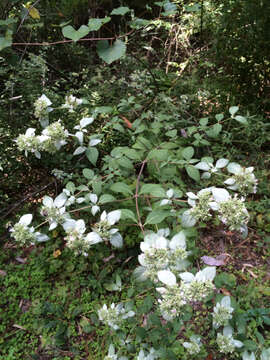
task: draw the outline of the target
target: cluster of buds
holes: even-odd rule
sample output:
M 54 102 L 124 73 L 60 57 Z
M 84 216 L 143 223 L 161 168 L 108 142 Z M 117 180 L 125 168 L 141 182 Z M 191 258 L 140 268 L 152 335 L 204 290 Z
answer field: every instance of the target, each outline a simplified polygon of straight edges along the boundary
M 156 233 L 152 232 L 146 235 L 143 242 L 141 242 L 140 247 L 143 253 L 139 255 L 138 259 L 141 266 L 140 268 L 141 276 L 144 278 L 150 278 L 152 281 L 157 282 L 157 275 L 158 271 L 165 269 L 169 269 L 173 271 L 180 271 L 184 269 L 187 265 L 186 259 L 189 254 L 186 248 L 186 238 L 184 232 L 182 231 L 177 234 L 170 240 L 165 237 L 169 235 L 169 229 L 161 229 Z
M 158 271 L 158 279 L 167 287 L 160 287 L 156 289 L 162 296 L 162 299 L 159 299 L 160 308 L 162 315 L 166 320 L 170 320 L 181 315 L 183 306 L 187 304 L 191 304 L 202 301 L 213 292 L 214 288 L 213 282 L 216 272 L 216 267 L 206 267 L 206 268 L 198 272 L 194 275 L 188 272 L 185 272 L 178 274 L 182 281 L 178 286 L 175 275 L 171 271 L 165 270 Z
M 35 232 L 35 230 L 33 226 L 28 226 L 31 224 L 32 220 L 32 214 L 25 214 L 20 218 L 19 222 L 15 224 L 13 228 L 11 228 L 10 233 L 11 231 L 11 235 L 20 246 L 24 246 L 31 245 L 35 244 L 37 242 L 41 242 L 46 241 L 50 238 L 48 236 L 39 232 Z
M 243 345 L 244 344 L 240 341 L 234 339 L 232 335 L 233 335 L 233 331 L 231 327 L 229 326 L 225 326 L 223 330 L 223 333 L 218 333 L 217 338 L 217 344 L 219 348 L 219 351 L 225 354 L 232 353 L 235 351 L 235 348 L 241 348 Z
M 222 326 L 224 326 L 228 325 L 228 321 L 232 318 L 232 314 L 234 310 L 231 306 L 230 296 L 224 296 L 221 301 L 217 303 L 213 310 L 213 315 L 212 313 L 213 319 L 213 325 L 216 329 Z
M 117 330 L 122 326 L 123 320 L 134 316 L 135 312 L 131 310 L 127 310 L 122 303 L 116 305 L 112 303 L 109 309 L 105 303 L 102 308 L 98 310 L 98 312 L 99 320 L 111 327 L 112 329 Z
M 62 146 L 66 144 L 66 140 L 68 136 L 68 131 L 61 125 L 60 121 L 56 121 L 58 122 L 53 123 L 45 128 L 40 136 L 35 136 L 35 129 L 31 128 L 27 129 L 26 133 L 20 135 L 16 140 L 17 146 L 20 151 L 24 151 L 26 156 L 28 155 L 28 152 L 32 152 L 37 158 L 41 158 L 40 151 L 46 151 L 52 154 L 58 151 Z

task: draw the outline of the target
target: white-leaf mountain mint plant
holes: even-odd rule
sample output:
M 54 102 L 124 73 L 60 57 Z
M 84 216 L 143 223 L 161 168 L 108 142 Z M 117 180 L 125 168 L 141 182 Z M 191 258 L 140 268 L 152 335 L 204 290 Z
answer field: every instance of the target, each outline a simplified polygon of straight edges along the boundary
M 124 307 L 125 306 L 121 303 L 120 303 L 116 305 L 112 303 L 109 308 L 105 303 L 102 308 L 98 310 L 98 314 L 99 320 L 110 327 L 114 330 L 118 330 L 122 325 L 124 320 L 135 316 L 135 312 Z
M 182 231 L 173 236 L 171 240 L 169 240 L 165 237 L 169 235 L 169 229 L 161 229 L 156 233 L 150 232 L 145 236 L 144 241 L 140 243 L 142 254 L 139 255 L 138 260 L 141 266 L 135 271 L 141 280 L 148 278 L 155 282 L 158 280 L 157 275 L 159 270 L 166 269 L 170 269 L 173 271 L 181 271 L 185 269 L 189 263 L 187 260 L 189 253 L 186 249 L 186 238 L 184 232 Z
M 203 301 L 207 296 L 211 295 L 215 287 L 213 282 L 216 272 L 216 267 L 206 267 L 206 268 L 198 272 L 194 275 L 188 272 L 179 273 L 178 275 L 181 280 L 178 285 L 176 276 L 170 270 L 162 270 L 157 273 L 159 280 L 167 287 L 159 287 L 155 289 L 161 294 L 161 299 L 158 300 L 161 313 L 165 320 L 170 320 L 180 316 L 183 310 L 183 306 Z
M 233 330 L 231 326 L 228 325 L 223 328 L 223 333 L 218 333 L 216 341 L 220 352 L 226 354 L 233 353 L 235 350 L 235 348 L 239 348 L 243 347 L 244 344 L 240 341 L 233 338 Z
M 200 336 L 196 335 L 192 335 L 189 342 L 184 342 L 183 345 L 186 349 L 188 353 L 188 354 L 192 355 L 196 355 L 197 354 L 201 351 L 202 345 Z
M 212 217 L 214 213 L 217 213 L 218 218 L 232 231 L 237 231 L 241 232 L 243 236 L 247 236 L 247 224 L 249 220 L 249 215 L 244 203 L 245 199 L 243 197 L 239 198 L 236 193 L 233 198 L 228 191 L 223 188 L 210 187 L 201 190 L 196 194 L 189 192 L 187 193 L 188 199 L 188 203 L 191 207 L 191 209 L 185 211 L 182 216 L 182 225 L 185 227 L 192 227 L 199 221 L 209 221 Z
M 232 319 L 232 314 L 234 310 L 231 306 L 231 303 L 230 296 L 224 296 L 221 301 L 216 304 L 213 310 L 213 315 L 212 313 L 213 319 L 213 327 L 216 329 L 220 328 L 219 327 L 228 325 L 229 320 Z
M 18 244 L 22 246 L 26 245 L 32 245 L 36 243 L 37 242 L 43 242 L 49 240 L 49 238 L 46 234 L 42 234 L 39 232 L 35 232 L 35 230 L 33 226 L 29 227 L 31 223 L 33 218 L 32 214 L 25 214 L 20 218 L 19 222 L 15 224 L 13 228 L 12 227 L 10 231 L 12 236 Z

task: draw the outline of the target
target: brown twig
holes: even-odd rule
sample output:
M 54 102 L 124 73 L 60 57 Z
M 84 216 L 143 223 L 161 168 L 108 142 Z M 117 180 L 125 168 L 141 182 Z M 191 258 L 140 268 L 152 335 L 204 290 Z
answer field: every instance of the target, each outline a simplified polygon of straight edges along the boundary
M 142 162 L 141 166 L 140 171 L 137 178 L 136 183 L 135 201 L 136 205 L 136 209 L 138 220 L 138 224 L 140 227 L 143 234 L 144 236 L 144 229 L 143 225 L 141 221 L 140 213 L 139 209 L 138 200 L 139 195 L 138 195 L 140 179 L 141 176 L 145 165 L 147 163 L 147 159 L 146 159 Z
M 41 42 L 27 43 L 12 43 L 12 46 L 48 46 L 62 44 L 71 43 L 75 41 L 71 40 L 60 40 L 62 41 L 49 42 L 45 42 L 39 43 Z M 83 38 L 78 40 L 77 42 L 90 41 L 108 40 L 112 40 L 128 36 L 129 35 L 135 31 L 133 30 L 131 30 L 131 31 L 122 35 L 112 37 L 98 38 Z

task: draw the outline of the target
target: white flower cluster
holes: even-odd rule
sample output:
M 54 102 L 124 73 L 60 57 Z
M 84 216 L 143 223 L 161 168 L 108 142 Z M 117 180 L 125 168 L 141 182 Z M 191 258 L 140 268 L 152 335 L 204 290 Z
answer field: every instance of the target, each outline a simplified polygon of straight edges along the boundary
M 217 161 L 215 167 L 213 164 L 213 159 L 208 157 L 202 159 L 202 161 L 195 165 L 195 169 L 196 168 L 203 171 L 201 178 L 204 179 L 209 179 L 211 176 L 211 174 L 220 172 L 221 169 L 226 168 L 229 173 L 234 174 L 223 183 L 230 189 L 238 192 L 243 195 L 246 195 L 250 193 L 256 193 L 257 189 L 257 185 L 258 181 L 253 173 L 254 169 L 253 167 L 244 168 L 239 164 L 233 162 L 229 163 L 229 160 L 221 158 Z
M 137 357 L 136 356 L 136 360 L 154 360 L 159 358 L 159 356 L 157 352 L 154 348 L 150 348 L 149 352 L 148 352 L 145 350 L 141 349 Z
M 187 258 L 189 254 L 186 250 L 186 238 L 184 232 L 182 231 L 177 234 L 170 240 L 166 239 L 169 234 L 169 229 L 161 229 L 156 233 L 152 232 L 146 235 L 143 242 L 141 242 L 140 247 L 143 253 L 139 255 L 138 259 L 141 266 L 138 270 L 142 280 L 149 277 L 153 281 L 157 282 L 157 274 L 159 270 L 166 269 L 170 269 L 173 271 L 180 271 L 186 268 L 187 264 L 186 258 Z
M 208 221 L 212 216 L 212 211 L 216 211 L 218 213 L 218 217 L 231 231 L 239 231 L 246 235 L 247 233 L 247 224 L 249 220 L 249 215 L 244 203 L 244 198 L 238 199 L 236 195 L 232 198 L 228 191 L 222 188 L 210 187 L 199 191 L 197 195 L 191 192 L 187 192 L 188 200 L 188 204 L 192 206 L 192 208 L 184 212 L 182 216 L 182 225 L 186 227 L 190 227 L 195 225 L 197 221 Z
M 63 224 L 68 218 L 69 220 L 69 216 L 66 212 L 65 204 L 67 200 L 66 193 L 62 193 L 56 197 L 54 201 L 50 196 L 44 196 L 43 201 L 43 205 L 41 209 L 41 215 L 44 216 L 49 223 L 49 229 L 50 231 L 56 228 L 58 224 Z
M 69 112 L 74 112 L 74 108 L 75 108 L 83 103 L 82 99 L 76 98 L 75 96 L 71 95 L 65 97 L 65 104 L 61 107 L 64 108 L 68 109 Z
M 34 104 L 35 113 L 34 111 L 34 113 L 35 117 L 39 119 L 41 123 L 42 126 L 44 127 L 48 125 L 48 113 L 52 111 L 53 109 L 49 106 L 53 104 L 52 103 L 48 97 L 44 94 L 36 100 Z
M 184 342 L 183 345 L 186 348 L 189 355 L 194 355 L 198 354 L 201 350 L 202 345 L 200 337 L 196 335 L 192 335 L 190 338 L 190 342 Z
M 243 345 L 244 344 L 240 341 L 234 339 L 232 335 L 233 335 L 233 331 L 231 327 L 229 326 L 225 326 L 223 330 L 223 334 L 219 333 L 218 332 L 217 339 L 217 344 L 219 348 L 219 351 L 225 354 L 232 353 L 235 351 L 235 348 L 241 348 Z
M 135 316 L 135 312 L 131 310 L 127 310 L 122 303 L 120 303 L 116 305 L 112 303 L 109 309 L 105 303 L 102 308 L 98 310 L 98 312 L 99 320 L 111 327 L 112 329 L 117 330 L 120 328 L 124 320 L 131 317 Z
M 114 224 L 120 220 L 121 214 L 121 210 L 116 210 L 108 213 L 105 212 L 107 211 L 103 211 L 100 218 L 100 221 L 93 226 L 92 230 L 94 231 L 88 234 L 88 239 L 92 245 L 104 241 L 109 241 L 113 246 L 118 248 L 122 247 L 123 243 L 122 237 L 117 228 L 111 228 Z
M 178 274 L 182 281 L 178 286 L 176 276 L 171 271 L 165 270 L 158 271 L 158 277 L 160 281 L 166 285 L 166 287 L 160 287 L 156 289 L 162 296 L 162 299 L 159 299 L 160 308 L 162 315 L 166 320 L 170 320 L 180 315 L 182 311 L 182 307 L 187 304 L 191 304 L 203 301 L 203 299 L 211 294 L 214 289 L 213 281 L 216 273 L 216 267 L 206 267 L 206 268 L 198 272 L 194 275 L 188 272 L 185 272 Z
M 23 246 L 28 245 L 32 245 L 36 242 L 41 242 L 46 241 L 50 238 L 48 236 L 39 232 L 35 232 L 34 227 L 29 227 L 32 221 L 32 214 L 25 214 L 20 218 L 19 222 L 15 224 L 13 228 L 12 227 L 10 231 L 12 236 L 18 244 Z
M 56 121 L 58 122 L 53 123 L 45 128 L 40 136 L 35 136 L 35 128 L 29 128 L 24 135 L 22 133 L 16 140 L 17 146 L 20 151 L 24 151 L 26 156 L 28 155 L 28 152 L 32 152 L 37 158 L 41 158 L 40 151 L 44 151 L 48 152 L 52 154 L 58 151 L 62 146 L 66 144 L 66 139 L 68 136 L 68 131 L 61 125 L 60 121 Z
M 218 303 L 217 303 L 213 310 L 213 325 L 216 329 L 222 326 L 228 325 L 228 321 L 232 318 L 232 314 L 234 310 L 231 306 L 230 296 L 226 296 L 222 298 L 222 300 Z
M 230 163 L 228 167 L 228 171 L 233 174 L 233 175 L 224 182 L 224 184 L 228 185 L 227 187 L 232 190 L 238 191 L 240 193 L 244 195 L 251 193 L 256 193 L 257 191 L 257 187 L 258 181 L 255 176 L 253 172 L 254 171 L 254 167 L 242 168 L 239 164 L 235 163 Z

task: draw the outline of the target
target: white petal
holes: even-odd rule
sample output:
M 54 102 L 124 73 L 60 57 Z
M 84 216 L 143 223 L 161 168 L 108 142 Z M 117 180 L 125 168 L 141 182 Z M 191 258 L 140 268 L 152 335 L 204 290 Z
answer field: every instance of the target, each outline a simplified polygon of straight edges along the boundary
M 103 211 L 100 218 L 101 221 L 105 221 L 107 219 L 107 215 L 106 211 Z
M 167 205 L 171 203 L 171 200 L 167 199 L 163 199 L 160 203 L 160 207 L 161 206 Z
M 57 196 L 54 201 L 54 205 L 58 208 L 64 207 L 63 206 L 65 203 L 67 199 L 67 195 L 63 192 Z
M 84 135 L 83 137 L 83 132 L 79 131 L 75 133 L 75 136 L 78 140 L 81 145 L 83 143 L 83 139 Z
M 169 189 L 166 193 L 166 194 L 169 199 L 173 197 L 174 193 L 173 189 Z
M 95 205 L 95 206 L 92 207 L 91 210 L 92 215 L 95 216 L 97 212 L 101 211 L 100 210 L 100 207 Z
M 35 130 L 37 129 L 32 128 L 28 128 L 26 131 L 25 136 L 27 137 L 31 137 L 35 135 Z
M 62 225 L 65 231 L 68 232 L 69 232 L 75 229 L 76 225 L 76 221 L 73 219 L 67 219 Z
M 37 243 L 38 242 L 44 242 L 49 240 L 50 239 L 46 234 L 42 234 L 38 232 L 36 233 L 35 234 Z
M 211 173 L 207 172 L 204 172 L 201 177 L 203 179 L 207 179 L 211 178 Z
M 232 336 L 233 332 L 233 330 L 231 326 L 228 325 L 224 327 L 223 330 L 223 335 L 228 336 Z
M 216 273 L 216 267 L 212 266 L 211 267 L 207 267 L 200 272 L 198 273 L 201 273 L 203 278 L 206 280 L 208 280 L 213 281 L 215 277 Z M 198 274 L 197 272 L 196 276 Z M 197 276 L 196 277 L 197 279 Z
M 195 225 L 196 223 L 196 219 L 190 214 L 190 210 L 186 210 L 182 215 L 181 220 L 183 228 L 184 227 L 191 227 Z
M 223 297 L 221 301 L 221 305 L 225 307 L 230 307 L 231 305 L 231 303 L 230 296 L 226 296 L 224 297 Z
M 215 201 L 217 202 L 221 202 L 228 201 L 230 199 L 230 195 L 228 191 L 226 189 L 220 188 L 213 188 L 212 191 L 213 196 Z
M 115 247 L 120 248 L 123 246 L 123 239 L 120 233 L 118 232 L 113 235 L 112 235 L 110 239 L 110 243 Z
M 83 234 L 85 232 L 85 228 L 86 229 L 84 220 L 80 219 L 77 221 L 76 222 L 76 230 L 81 234 Z
M 84 202 L 85 200 L 85 198 L 84 197 L 80 197 L 76 199 L 76 203 L 80 204 Z
M 95 146 L 101 142 L 101 140 L 99 139 L 91 139 L 89 143 L 90 148 L 91 147 Z
M 195 165 L 195 169 L 196 168 L 200 170 L 206 171 L 210 170 L 210 165 L 209 167 L 208 163 L 204 162 L 199 162 L 199 163 Z
M 57 226 L 57 222 L 53 221 L 50 225 L 49 227 L 49 231 L 54 230 Z
M 158 249 L 167 249 L 168 242 L 166 238 L 162 237 L 158 237 L 156 241 L 155 247 Z
M 101 237 L 95 232 L 91 232 L 86 235 L 85 239 L 88 243 L 94 245 L 92 244 L 96 244 L 103 241 Z
M 185 235 L 183 231 L 181 231 L 172 238 L 169 244 L 170 249 L 174 250 L 178 248 L 186 249 L 186 239 Z
M 140 265 L 145 266 L 146 266 L 145 258 L 145 254 L 141 254 L 138 256 L 138 260 L 140 264 Z
M 90 117 L 84 117 L 86 118 L 82 118 L 80 122 L 81 129 L 82 128 L 83 128 L 90 124 L 94 121 L 94 118 Z
M 188 283 L 192 282 L 195 278 L 193 274 L 188 272 L 182 272 L 184 273 L 180 273 L 179 275 L 182 280 L 186 283 Z
M 98 198 L 96 194 L 90 194 L 89 197 L 90 201 L 94 204 L 96 204 L 98 199 Z
M 233 178 L 228 178 L 225 182 L 224 180 L 224 184 L 229 185 L 233 185 L 234 184 L 236 180 Z
M 233 163 L 229 163 L 228 167 L 227 165 L 227 169 L 230 173 L 237 174 L 238 174 L 242 172 L 242 167 L 237 163 L 231 162 Z
M 24 215 L 20 218 L 19 223 L 20 224 L 27 226 L 31 223 L 33 216 L 32 214 L 26 214 Z
M 176 278 L 175 276 L 171 271 L 167 270 L 160 270 L 162 271 L 158 271 L 157 275 L 159 280 L 165 284 L 166 285 L 171 286 L 176 285 Z
M 224 168 L 229 162 L 229 160 L 222 158 L 223 159 L 219 159 L 216 163 L 216 168 Z
M 107 214 L 107 220 L 110 225 L 113 225 L 120 220 L 121 215 L 121 211 L 120 210 L 116 210 L 111 212 Z
M 214 202 L 209 202 L 209 205 L 212 210 L 215 211 L 219 210 L 220 207 L 218 203 Z
M 43 201 L 42 201 L 44 206 L 49 207 L 49 208 L 53 207 L 53 200 L 52 198 L 48 196 L 44 196 Z
M 238 348 L 240 348 L 244 345 L 243 344 L 242 342 L 237 340 L 233 340 L 234 346 Z
M 73 153 L 73 155 L 78 155 L 84 153 L 87 148 L 82 146 L 79 146 Z
M 188 197 L 189 198 L 193 200 L 199 199 L 197 198 L 199 197 L 192 192 L 187 192 L 186 194 Z

